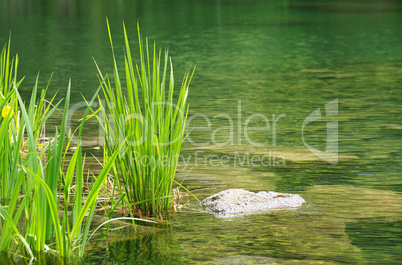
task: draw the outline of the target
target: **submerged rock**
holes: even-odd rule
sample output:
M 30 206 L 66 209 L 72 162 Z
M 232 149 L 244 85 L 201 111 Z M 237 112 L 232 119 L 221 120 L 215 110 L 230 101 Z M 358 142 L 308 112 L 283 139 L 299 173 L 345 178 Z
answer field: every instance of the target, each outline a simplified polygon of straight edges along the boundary
M 277 145 L 273 146 L 268 145 L 266 146 L 238 145 L 226 145 L 222 146 L 218 145 L 210 145 L 206 146 L 198 146 L 185 148 L 182 150 L 191 151 L 201 151 L 206 150 L 218 153 L 229 154 L 235 157 L 229 161 L 229 165 L 248 166 L 253 166 L 284 167 L 289 161 L 293 162 L 318 161 L 322 161 L 322 159 L 313 154 L 310 150 L 306 148 L 286 146 L 281 146 Z M 332 154 L 328 153 L 328 155 L 336 155 L 339 161 L 350 160 L 358 160 L 359 157 L 352 155 Z
M 275 264 L 282 263 L 282 261 L 281 260 L 267 257 L 259 256 L 239 255 L 233 255 L 235 256 L 231 256 L 215 260 L 214 259 L 214 263 L 219 264 L 238 264 L 245 265 L 264 264 Z
M 402 195 L 398 192 L 387 190 L 380 190 L 358 187 L 339 185 L 317 185 L 309 187 L 303 192 L 303 196 L 315 204 L 326 213 L 336 218 L 338 218 L 346 222 L 359 222 L 363 219 L 374 218 L 380 218 L 386 222 L 400 220 L 402 215 Z
M 208 210 L 214 212 L 216 217 L 231 217 L 236 215 L 249 214 L 270 210 L 274 210 L 288 208 L 294 208 L 299 207 L 306 202 L 302 197 L 296 194 L 281 193 L 275 192 L 267 192 L 263 191 L 256 193 L 244 190 L 245 189 L 228 189 L 206 198 L 202 201 L 202 205 Z

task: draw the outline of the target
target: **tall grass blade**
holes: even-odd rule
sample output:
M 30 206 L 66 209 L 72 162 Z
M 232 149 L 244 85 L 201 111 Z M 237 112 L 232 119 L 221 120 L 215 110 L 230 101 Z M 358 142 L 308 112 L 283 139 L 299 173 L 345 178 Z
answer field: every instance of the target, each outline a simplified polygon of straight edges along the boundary
M 121 185 L 117 185 L 118 192 L 127 194 L 123 200 L 133 215 L 133 210 L 155 215 L 161 215 L 170 209 L 172 186 L 183 139 L 188 110 L 187 100 L 190 83 L 195 69 L 185 74 L 180 89 L 176 92 L 174 88 L 175 83 L 172 63 L 166 50 L 163 57 L 161 50 L 157 50 L 155 43 L 151 49 L 146 38 L 144 46 L 138 25 L 137 24 L 138 36 L 139 64 L 134 64 L 125 25 L 123 23 L 124 37 L 124 60 L 125 88 L 122 84 L 114 50 L 112 36 L 108 21 L 107 23 L 113 61 L 113 86 L 108 77 L 103 75 L 97 65 L 100 80 L 105 80 L 103 87 L 103 92 L 108 112 L 102 111 L 102 118 L 97 119 L 102 122 L 105 138 L 104 153 L 106 162 L 116 149 L 121 150 L 112 169 L 116 184 L 121 181 Z

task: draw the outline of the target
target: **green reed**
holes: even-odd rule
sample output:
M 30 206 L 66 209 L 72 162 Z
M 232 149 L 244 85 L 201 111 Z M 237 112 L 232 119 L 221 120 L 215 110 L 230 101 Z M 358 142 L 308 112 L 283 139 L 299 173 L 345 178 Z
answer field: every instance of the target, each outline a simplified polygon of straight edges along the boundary
M 83 255 L 92 216 L 95 210 L 98 194 L 107 175 L 111 168 L 115 158 L 118 154 L 118 150 L 113 154 L 96 179 L 84 203 L 82 203 L 82 197 L 84 181 L 84 170 L 85 158 L 82 154 L 81 135 L 86 119 L 83 119 L 79 129 L 77 147 L 68 162 L 67 171 L 62 170 L 67 162 L 66 156 L 74 135 L 70 132 L 67 138 L 56 130 L 55 136 L 43 146 L 39 154 L 37 142 L 35 138 L 34 113 L 32 106 L 32 100 L 27 112 L 20 96 L 16 90 L 28 138 L 28 152 L 27 157 L 28 161 L 23 167 L 27 173 L 27 178 L 25 194 L 31 194 L 30 204 L 26 206 L 26 236 L 29 240 L 31 248 L 36 252 L 44 252 L 47 244 L 52 243 L 56 245 L 55 253 L 63 258 L 71 255 L 74 249 L 78 248 L 78 256 Z M 60 129 L 61 132 L 65 132 L 68 114 L 71 87 L 69 83 Z M 46 122 L 47 118 L 58 108 L 59 102 L 46 113 L 45 118 L 42 122 Z M 58 212 L 64 206 L 64 212 L 62 218 Z M 97 92 L 89 104 L 90 106 L 96 98 Z M 32 94 L 33 99 L 36 95 L 36 86 Z M 88 107 L 84 117 L 90 112 Z M 84 223 L 84 217 L 88 216 Z M 73 193 L 73 184 L 75 187 Z
M 107 23 L 114 64 L 113 83 L 108 77 L 104 77 L 98 67 L 100 79 L 105 81 L 103 87 L 103 92 L 105 99 L 105 107 L 99 99 L 101 106 L 101 116 L 99 120 L 103 127 L 105 137 L 104 154 L 105 161 L 109 161 L 110 157 L 117 149 L 121 150 L 112 169 L 112 173 L 115 177 L 114 182 L 120 194 L 125 194 L 124 203 L 130 210 L 139 210 L 148 214 L 158 215 L 167 211 L 171 206 L 172 186 L 183 140 L 188 110 L 187 100 L 189 89 L 189 85 L 195 69 L 185 74 L 179 90 L 175 91 L 175 83 L 172 63 L 166 50 L 162 56 L 161 49 L 157 50 L 155 44 L 150 48 L 146 39 L 144 46 L 138 25 L 138 46 L 139 54 L 138 63 L 134 64 L 126 29 L 124 25 L 124 82 L 120 77 L 114 50 L 109 24 Z
M 70 159 L 68 155 L 74 134 L 72 131 L 65 135 L 70 99 L 71 84 L 69 84 L 62 114 L 62 120 L 53 137 L 46 138 L 44 132 L 46 122 L 53 113 L 57 111 L 62 101 L 53 104 L 54 97 L 49 102 L 45 99 L 48 86 L 40 93 L 38 101 L 38 77 L 35 83 L 28 106 L 23 101 L 18 91 L 18 87 L 21 82 L 16 79 L 18 58 L 10 59 L 10 50 L 9 45 L 1 53 L 0 81 L 1 86 L 0 105 L 1 114 L 0 119 L 0 245 L 0 251 L 7 252 L 20 252 L 33 258 L 36 253 L 49 251 L 61 257 L 67 257 L 77 252 L 79 256 L 83 255 L 88 236 L 91 219 L 95 210 L 98 194 L 119 152 L 118 149 L 112 154 L 99 175 L 97 176 L 85 201 L 83 203 L 84 171 L 85 157 L 82 152 L 81 137 L 86 119 L 83 119 L 78 129 L 77 146 Z M 89 106 L 94 102 L 102 86 L 100 86 L 88 105 L 84 117 L 91 111 Z
M 18 56 L 11 58 L 10 51 L 10 41 L 4 46 L 0 54 L 0 125 L 1 123 L 0 132 L 0 180 L 1 184 L 0 191 L 0 199 L 8 200 L 14 188 L 14 183 L 16 179 L 9 179 L 5 177 L 9 170 L 10 166 L 10 160 L 13 155 L 16 145 L 13 141 L 13 136 L 12 132 L 14 132 L 19 128 L 16 128 L 18 121 L 13 117 L 16 117 L 18 103 L 15 94 L 13 91 L 12 83 L 16 83 L 17 88 L 20 82 L 17 82 Z M 15 173 L 15 167 L 12 168 Z
M 0 214 L 0 251 L 9 251 L 14 238 L 18 239 L 26 249 L 29 254 L 33 255 L 24 237 L 17 228 L 18 221 L 23 213 L 24 207 L 18 207 L 20 191 L 24 181 L 25 175 L 19 166 L 22 162 L 21 152 L 23 140 L 23 126 L 21 126 L 20 116 L 18 113 L 18 101 L 14 89 L 18 87 L 21 82 L 17 80 L 18 56 L 11 58 L 10 51 L 10 39 L 0 53 L 0 109 L 1 113 L 0 118 Z M 19 205 L 26 203 L 25 197 Z

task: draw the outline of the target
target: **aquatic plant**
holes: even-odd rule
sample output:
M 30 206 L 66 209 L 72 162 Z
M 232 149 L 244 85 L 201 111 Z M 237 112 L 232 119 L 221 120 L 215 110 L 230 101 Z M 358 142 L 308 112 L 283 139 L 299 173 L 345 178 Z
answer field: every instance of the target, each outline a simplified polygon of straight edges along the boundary
M 4 222 L 0 228 L 0 251 L 9 251 L 13 238 L 18 236 L 27 253 L 32 256 L 37 252 L 51 251 L 62 257 L 67 257 L 71 255 L 73 250 L 78 248 L 78 256 L 83 255 L 91 221 L 96 205 L 98 193 L 112 165 L 115 158 L 118 154 L 118 150 L 112 155 L 94 182 L 83 204 L 82 198 L 84 183 L 84 171 L 85 157 L 82 156 L 81 135 L 85 120 L 84 118 L 80 127 L 77 147 L 70 160 L 67 156 L 73 134 L 69 134 L 67 138 L 56 129 L 55 136 L 38 149 L 38 142 L 35 138 L 34 122 L 35 106 L 35 100 L 31 100 L 27 111 L 17 90 L 15 89 L 22 115 L 20 128 L 26 128 L 27 142 L 27 151 L 23 160 L 20 154 L 25 151 L 20 149 L 13 152 L 16 156 L 7 172 L 3 172 L 2 185 L 7 182 L 6 179 L 14 179 L 12 192 L 8 195 L 10 199 L 6 207 L 0 202 L 0 214 Z M 66 98 L 60 130 L 65 131 L 70 94 L 70 85 L 69 85 Z M 17 133 L 13 132 L 14 142 L 21 146 L 23 131 L 21 130 Z M 61 101 L 45 112 L 43 124 L 57 108 Z M 25 223 L 22 233 L 18 227 L 20 219 Z M 37 84 L 32 91 L 32 99 L 36 98 Z M 3 128 L 0 133 L 0 139 L 5 140 Z M 47 246 L 54 242 L 56 249 L 51 249 Z M 10 118 L 9 114 L 6 119 L 2 121 L 2 127 Z M 21 191 L 23 195 L 21 202 L 17 205 Z M 64 208 L 64 213 L 60 216 L 59 210 Z M 63 171 L 65 164 L 67 169 Z
M 52 230 L 55 235 L 56 250 L 58 255 L 62 257 L 68 257 L 74 248 L 79 247 L 79 256 L 83 255 L 89 229 L 90 222 L 96 206 L 97 196 L 106 177 L 115 159 L 118 154 L 118 150 L 112 155 L 96 179 L 85 201 L 82 206 L 83 181 L 85 157 L 82 156 L 81 136 L 83 127 L 86 119 L 83 119 L 79 130 L 77 147 L 70 160 L 66 172 L 61 169 L 66 161 L 66 153 L 71 143 L 72 133 L 66 140 L 66 148 L 64 149 L 64 135 L 58 135 L 57 129 L 53 142 L 49 142 L 47 147 L 48 151 L 48 162 L 45 169 L 41 162 L 41 159 L 33 159 L 37 166 L 29 167 L 24 167 L 27 172 L 33 176 L 36 181 L 34 189 L 34 203 L 38 213 L 33 218 L 41 218 L 30 223 L 30 231 L 34 231 L 35 239 L 37 246 L 36 251 L 44 251 L 44 233 L 47 229 L 43 225 L 51 220 Z M 60 132 L 65 128 L 69 104 L 70 90 L 70 84 L 67 93 Z M 59 211 L 61 203 L 61 197 L 63 197 L 64 207 L 64 213 L 61 219 L 59 216 Z M 27 128 L 28 136 L 33 138 L 32 124 L 27 123 Z M 31 120 L 28 114 L 23 110 L 24 119 Z M 35 149 L 35 140 L 33 142 L 31 149 Z M 85 216 L 88 216 L 86 222 L 83 222 Z M 71 204 L 71 215 L 68 211 Z M 90 103 L 96 99 L 95 95 Z M 72 192 L 74 183 L 75 188 L 74 192 Z M 20 103 L 22 104 L 22 100 L 19 96 Z M 86 113 L 89 114 L 89 106 Z M 58 196 L 58 193 L 64 196 Z M 38 241 L 42 238 L 42 242 Z
M 11 37 L 9 42 L 4 46 L 0 54 L 0 108 L 1 112 L 0 121 L 0 181 L 1 185 L 0 189 L 0 199 L 7 201 L 11 194 L 14 188 L 14 179 L 9 180 L 7 177 L 10 166 L 10 159 L 14 154 L 13 150 L 16 146 L 13 142 L 13 137 L 12 133 L 16 130 L 17 121 L 14 117 L 14 115 L 17 111 L 17 101 L 15 95 L 12 91 L 13 91 L 12 83 L 15 83 L 18 88 L 17 76 L 18 60 L 18 56 L 11 58 L 10 51 L 10 45 Z
M 21 126 L 18 111 L 18 103 L 16 95 L 14 91 L 19 85 L 21 81 L 17 83 L 18 56 L 11 58 L 10 51 L 10 41 L 3 48 L 0 55 L 0 108 L 1 112 L 0 121 L 0 217 L 0 251 L 9 251 L 11 243 L 15 239 L 21 241 L 21 245 L 24 246 L 31 255 L 33 255 L 23 235 L 17 230 L 17 224 L 25 207 L 17 207 L 20 190 L 25 177 L 18 165 L 22 163 L 21 153 L 20 153 L 23 140 L 23 127 Z M 23 204 L 27 201 L 24 199 L 20 204 Z
M 183 139 L 188 110 L 187 100 L 190 82 L 194 73 L 195 68 L 185 74 L 178 92 L 174 89 L 175 83 L 172 62 L 166 49 L 163 56 L 161 50 L 157 50 L 155 43 L 150 49 L 147 38 L 144 46 L 138 25 L 138 40 L 139 60 L 137 64 L 133 64 L 133 59 L 125 25 L 123 23 L 124 37 L 124 70 L 125 80 L 121 80 L 109 25 L 107 21 L 108 30 L 114 65 L 113 82 L 108 77 L 103 75 L 97 65 L 101 82 L 105 80 L 103 90 L 105 105 L 99 100 L 101 114 L 98 119 L 102 126 L 105 135 L 104 152 L 104 161 L 109 161 L 112 154 L 118 149 L 121 149 L 112 170 L 115 186 L 119 193 L 124 195 L 124 204 L 131 213 L 138 210 L 147 214 L 157 215 L 166 212 L 171 206 L 172 186 Z M 114 191 L 110 196 L 113 201 Z
M 46 122 L 53 113 L 57 111 L 62 101 L 53 104 L 54 97 L 49 102 L 45 99 L 48 86 L 40 94 L 37 101 L 39 75 L 34 85 L 28 107 L 26 107 L 18 91 L 20 82 L 16 82 L 17 63 L 18 59 L 13 60 L 15 64 L 9 63 L 9 45 L 1 54 L 1 72 L 0 131 L 0 238 L 0 252 L 19 252 L 32 258 L 38 253 L 49 251 L 61 257 L 69 257 L 77 248 L 79 257 L 83 255 L 88 236 L 91 219 L 95 210 L 98 194 L 118 154 L 118 149 L 112 154 L 99 175 L 95 179 L 84 203 L 82 197 L 84 185 L 84 171 L 85 157 L 82 153 L 81 136 L 86 119 L 82 119 L 81 123 L 78 129 L 78 143 L 72 157 L 68 157 L 69 150 L 74 132 L 70 132 L 65 135 L 70 99 L 71 82 L 68 87 L 60 127 L 56 129 L 54 136 L 49 138 L 45 137 L 44 130 Z M 102 87 L 100 86 L 88 105 L 84 117 L 90 112 L 90 107 Z M 4 68 L 16 66 L 10 70 Z M 58 211 L 63 209 L 63 215 Z
M 14 89 L 12 85 L 14 83 L 17 88 L 18 88 L 23 79 L 17 81 L 18 59 L 18 55 L 11 57 L 10 49 L 11 47 L 11 35 L 8 42 L 4 46 L 0 54 L 0 103 L 3 107 L 1 109 L 2 114 L 2 118 L 5 118 L 3 114 L 5 114 L 5 110 L 9 110 L 15 112 L 17 111 L 17 106 L 18 104 L 16 96 L 13 92 Z

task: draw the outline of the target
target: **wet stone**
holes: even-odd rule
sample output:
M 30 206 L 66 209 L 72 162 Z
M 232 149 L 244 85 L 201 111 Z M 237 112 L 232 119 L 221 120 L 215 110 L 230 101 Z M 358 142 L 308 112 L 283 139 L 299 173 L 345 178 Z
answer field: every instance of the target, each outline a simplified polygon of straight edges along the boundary
M 208 210 L 214 212 L 216 217 L 224 218 L 227 217 L 233 217 L 239 215 L 258 213 L 264 211 L 275 210 L 289 208 L 295 208 L 299 207 L 306 202 L 301 196 L 294 194 L 262 191 L 257 193 L 252 192 L 241 189 L 228 189 L 206 198 L 202 201 L 202 205 Z

